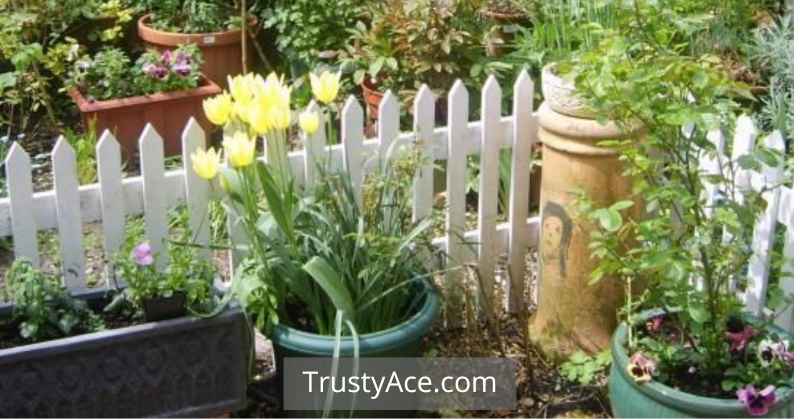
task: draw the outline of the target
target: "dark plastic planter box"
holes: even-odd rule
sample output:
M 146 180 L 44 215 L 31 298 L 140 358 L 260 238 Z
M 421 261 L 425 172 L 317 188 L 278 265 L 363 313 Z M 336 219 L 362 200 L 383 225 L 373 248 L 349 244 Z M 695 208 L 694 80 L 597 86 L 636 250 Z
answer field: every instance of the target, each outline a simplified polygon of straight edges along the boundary
M 248 379 L 248 358 L 251 352 L 251 339 L 245 317 L 239 307 L 231 307 L 215 317 L 207 319 L 184 317 L 77 336 L 0 350 L 0 417 L 137 417 L 172 416 L 187 417 L 216 416 L 243 408 L 246 402 L 246 387 Z M 102 299 L 102 294 L 96 292 L 84 297 L 91 303 Z M 8 316 L 12 306 L 0 306 L 0 316 Z

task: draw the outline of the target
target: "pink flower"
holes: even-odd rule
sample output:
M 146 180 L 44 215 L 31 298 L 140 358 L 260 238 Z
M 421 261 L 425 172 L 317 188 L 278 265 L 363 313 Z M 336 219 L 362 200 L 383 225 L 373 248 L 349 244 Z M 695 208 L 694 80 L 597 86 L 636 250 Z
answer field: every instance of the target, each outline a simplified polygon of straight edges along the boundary
M 143 242 L 135 247 L 133 251 L 133 257 L 136 263 L 141 266 L 148 266 L 153 264 L 154 258 L 151 246 L 147 242 Z
M 755 331 L 750 325 L 744 327 L 741 331 L 735 332 L 726 332 L 726 336 L 730 342 L 730 350 L 733 352 L 738 352 L 744 350 L 748 343 L 750 339 L 756 335 Z
M 182 77 L 186 77 L 190 74 L 192 69 L 190 65 L 185 63 L 176 63 L 176 64 L 172 66 L 172 70 L 177 74 Z
M 640 352 L 636 352 L 630 359 L 630 362 L 627 368 L 628 373 L 633 377 L 634 381 L 638 383 L 647 382 L 651 380 L 656 368 L 656 362 L 647 357 Z
M 664 315 L 661 315 L 650 318 L 646 323 L 646 327 L 648 331 L 652 334 L 658 333 L 659 332 L 664 321 L 665 317 Z
M 142 69 L 145 73 L 151 77 L 158 79 L 164 79 L 168 75 L 168 71 L 165 67 L 158 65 L 151 64 L 147 64 Z
M 173 55 L 171 50 L 165 50 L 162 54 L 160 58 L 161 62 L 164 66 L 168 66 L 171 65 L 173 59 Z
M 771 385 L 766 387 L 760 391 L 756 391 L 755 387 L 751 384 L 737 391 L 737 397 L 740 402 L 744 404 L 749 414 L 753 416 L 762 416 L 766 414 L 771 406 L 775 404 L 777 400 L 775 394 L 775 387 Z

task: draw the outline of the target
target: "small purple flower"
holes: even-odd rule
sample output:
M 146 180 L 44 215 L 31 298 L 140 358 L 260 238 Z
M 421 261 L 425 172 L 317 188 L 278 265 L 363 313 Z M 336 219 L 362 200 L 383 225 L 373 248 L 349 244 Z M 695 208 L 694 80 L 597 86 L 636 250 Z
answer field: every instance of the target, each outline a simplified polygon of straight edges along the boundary
M 192 61 L 192 59 L 191 55 L 187 54 L 186 53 L 181 51 L 176 54 L 175 61 L 176 64 L 181 64 L 190 65 Z
M 776 342 L 769 339 L 764 339 L 759 343 L 758 350 L 758 358 L 762 366 L 767 366 L 774 361 L 780 361 L 791 366 L 793 362 L 793 353 L 787 350 L 788 346 L 786 341 L 780 341 Z
M 143 67 L 143 71 L 149 76 L 160 80 L 165 78 L 168 74 L 168 70 L 164 67 L 159 65 L 152 64 L 148 64 Z
M 776 402 L 775 387 L 771 385 L 766 387 L 760 391 L 756 391 L 755 387 L 751 384 L 743 388 L 738 390 L 736 394 L 739 401 L 744 404 L 748 412 L 752 416 L 762 416 L 766 414 L 771 406 L 773 406 Z
M 135 247 L 133 251 L 133 257 L 136 263 L 141 266 L 148 266 L 153 264 L 154 260 L 152 249 L 148 242 L 143 242 Z
M 171 50 L 165 50 L 162 54 L 160 58 L 161 63 L 165 66 L 170 66 L 172 63 L 173 59 L 173 55 Z
M 756 335 L 755 330 L 751 326 L 747 325 L 741 331 L 731 332 L 726 332 L 726 336 L 730 343 L 730 350 L 733 352 L 739 352 L 745 349 L 750 339 Z
M 647 382 L 651 380 L 656 368 L 656 362 L 647 357 L 640 352 L 638 352 L 631 356 L 627 370 L 637 384 L 638 383 Z
M 191 74 L 192 68 L 189 64 L 185 63 L 176 63 L 176 64 L 172 66 L 172 71 L 182 77 L 185 77 Z

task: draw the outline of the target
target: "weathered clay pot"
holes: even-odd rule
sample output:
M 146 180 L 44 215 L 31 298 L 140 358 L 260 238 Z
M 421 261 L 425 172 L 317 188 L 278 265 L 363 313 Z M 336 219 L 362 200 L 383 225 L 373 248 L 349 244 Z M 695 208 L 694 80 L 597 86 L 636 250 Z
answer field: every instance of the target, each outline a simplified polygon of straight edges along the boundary
M 112 132 L 122 148 L 125 157 L 131 158 L 137 155 L 139 137 L 148 122 L 152 125 L 164 141 L 165 154 L 169 156 L 181 154 L 181 135 L 189 119 L 193 116 L 206 131 L 210 131 L 214 126 L 206 119 L 202 106 L 202 101 L 221 92 L 220 86 L 202 76 L 201 85 L 195 89 L 100 101 L 89 101 L 77 88 L 68 92 L 80 110 L 84 127 L 88 128 L 91 120 L 96 120 L 95 125 L 96 132 L 101 133 L 105 130 Z
M 551 63 L 542 68 L 542 89 L 545 100 L 553 111 L 562 114 L 582 118 L 586 118 L 590 119 L 595 117 L 596 113 L 591 110 L 586 103 L 586 101 L 577 94 L 575 86 L 573 82 L 554 73 L 554 67 L 556 63 Z
M 160 31 L 147 25 L 150 15 L 145 15 L 138 20 L 138 33 L 140 38 L 149 46 L 160 50 L 173 49 L 181 45 L 192 43 L 198 45 L 204 61 L 201 68 L 203 74 L 220 86 L 226 86 L 228 75 L 234 76 L 242 73 L 241 29 L 209 33 L 188 34 Z M 253 49 L 251 45 L 248 49 L 248 62 L 253 63 Z M 257 19 L 251 19 L 250 26 L 254 28 L 257 24 Z M 248 46 L 252 41 L 248 37 Z

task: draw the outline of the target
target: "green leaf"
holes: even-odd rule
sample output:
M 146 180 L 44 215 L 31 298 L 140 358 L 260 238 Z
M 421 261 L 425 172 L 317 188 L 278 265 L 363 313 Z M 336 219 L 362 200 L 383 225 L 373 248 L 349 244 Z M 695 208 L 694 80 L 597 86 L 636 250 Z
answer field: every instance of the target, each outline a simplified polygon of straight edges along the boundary
M 621 226 L 623 222 L 621 214 L 617 211 L 610 208 L 608 209 L 601 209 L 596 211 L 594 215 L 600 223 L 601 227 L 607 231 L 612 232 L 618 231 Z
M 629 208 L 634 205 L 633 201 L 627 200 L 623 200 L 625 201 L 620 201 L 614 204 L 609 208 L 612 210 L 621 211 L 625 209 Z
M 705 306 L 698 302 L 693 302 L 688 308 L 689 314 L 693 321 L 702 324 L 708 321 L 710 317 L 710 315 Z
M 316 256 L 303 266 L 303 270 L 309 274 L 325 292 L 336 308 L 344 313 L 346 319 L 353 319 L 355 311 L 351 297 L 345 285 L 340 279 L 340 275 L 323 259 L 318 256 Z

